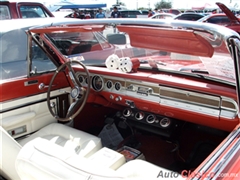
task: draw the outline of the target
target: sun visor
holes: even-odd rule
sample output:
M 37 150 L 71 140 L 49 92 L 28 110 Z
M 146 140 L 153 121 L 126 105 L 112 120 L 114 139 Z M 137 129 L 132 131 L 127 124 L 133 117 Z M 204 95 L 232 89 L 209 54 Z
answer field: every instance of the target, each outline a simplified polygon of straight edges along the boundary
M 117 27 L 119 31 L 128 33 L 131 41 L 131 45 L 135 47 L 153 49 L 171 52 L 186 54 L 198 56 L 208 57 L 212 57 L 213 53 L 214 53 L 214 49 L 208 41 L 201 36 L 197 34 L 195 34 L 193 30 L 166 29 L 157 27 L 130 26 L 126 25 L 118 25 Z

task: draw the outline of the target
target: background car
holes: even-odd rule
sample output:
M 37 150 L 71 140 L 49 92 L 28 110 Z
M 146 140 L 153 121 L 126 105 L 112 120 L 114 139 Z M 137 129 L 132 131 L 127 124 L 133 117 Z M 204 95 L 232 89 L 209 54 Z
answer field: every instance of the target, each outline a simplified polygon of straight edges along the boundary
M 176 15 L 169 13 L 159 13 L 155 14 L 152 16 L 148 18 L 152 19 L 174 19 Z
M 196 13 L 188 12 L 186 13 L 182 13 L 178 15 L 175 17 L 174 16 L 174 20 L 184 20 L 193 21 L 197 21 L 197 20 L 202 18 L 206 15 L 202 13 Z
M 206 22 L 220 25 L 224 25 L 224 26 L 230 23 L 230 19 L 225 15 L 227 14 L 222 13 L 219 13 L 215 14 L 209 14 L 204 17 L 197 20 L 199 22 Z
M 139 10 L 119 10 L 119 11 L 121 14 L 122 18 L 137 18 L 138 15 L 143 15 L 141 11 Z
M 148 15 L 149 11 L 148 13 L 148 10 L 141 10 L 142 14 L 144 15 Z
M 34 2 L 18 2 L 4 1 L 0 1 L 0 20 L 11 19 L 26 18 L 30 18 L 43 17 L 41 18 L 50 17 L 54 17 L 54 15 L 49 11 L 47 7 L 45 7 L 42 3 Z
M 165 13 L 169 13 L 177 15 L 182 13 L 181 12 L 181 11 L 177 9 L 162 9 Z
M 236 31 L 236 32 L 240 33 L 240 18 L 235 16 L 232 11 L 223 4 L 221 3 L 216 3 L 219 7 L 224 13 L 211 14 L 207 15 L 204 17 L 198 20 L 198 22 L 200 22 L 216 24 L 220 25 L 225 26 Z

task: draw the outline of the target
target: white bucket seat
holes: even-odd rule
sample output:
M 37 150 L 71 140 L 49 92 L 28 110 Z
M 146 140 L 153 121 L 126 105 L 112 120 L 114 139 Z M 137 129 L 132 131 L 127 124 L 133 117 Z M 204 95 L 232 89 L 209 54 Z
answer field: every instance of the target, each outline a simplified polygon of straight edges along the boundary
M 15 168 L 15 164 L 16 158 L 23 146 L 27 143 L 37 138 L 39 139 L 43 139 L 49 142 L 49 144 L 56 145 L 61 149 L 71 154 L 74 154 L 80 157 L 88 157 L 98 150 L 102 148 L 101 139 L 93 135 L 75 129 L 58 123 L 53 123 L 41 129 L 35 133 L 26 138 L 19 141 L 20 142 L 15 141 L 0 125 L 0 141 L 1 145 L 0 152 L 0 168 L 1 172 L 6 178 L 15 180 L 20 179 L 17 173 Z M 52 152 L 57 154 L 58 152 Z
M 88 179 L 95 180 L 109 180 L 132 179 L 141 180 L 161 178 L 161 174 L 174 174 L 174 180 L 179 179 L 183 179 L 180 174 L 179 174 L 157 166 L 146 161 L 138 159 L 125 162 L 120 162 L 122 158 L 119 158 L 119 155 L 124 157 L 123 155 L 117 152 L 109 149 L 103 148 L 91 156 L 87 158 L 82 157 L 70 152 L 63 148 L 44 139 L 40 138 L 37 138 L 32 141 L 28 142 L 21 150 L 17 158 L 16 163 L 16 168 L 18 173 L 22 180 L 62 179 L 63 180 L 67 179 L 76 180 L 84 180 Z M 109 163 L 104 163 L 109 160 L 117 163 L 117 168 L 110 166 L 109 167 Z

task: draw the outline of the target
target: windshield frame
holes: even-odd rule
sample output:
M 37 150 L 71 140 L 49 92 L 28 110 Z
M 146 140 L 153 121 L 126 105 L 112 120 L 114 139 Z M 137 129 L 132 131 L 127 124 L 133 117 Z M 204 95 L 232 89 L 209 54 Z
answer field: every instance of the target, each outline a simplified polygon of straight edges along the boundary
M 64 27 L 55 26 L 53 29 L 48 28 L 47 30 L 44 28 L 35 28 L 29 31 L 36 33 L 42 33 L 46 32 L 49 33 L 52 31 L 74 31 L 80 27 L 82 32 L 84 28 L 84 30 L 93 31 L 97 31 L 101 32 L 104 28 L 110 26 L 117 29 L 121 32 L 129 35 L 131 42 L 130 41 L 131 46 L 139 48 L 147 48 L 139 44 L 139 39 L 135 37 L 136 33 L 131 36 L 128 31 L 120 29 L 123 27 L 125 28 L 131 25 L 141 27 L 149 27 L 150 30 L 154 29 L 162 29 L 165 31 L 174 32 L 181 31 L 191 33 L 195 36 L 201 37 L 210 44 L 211 44 L 212 48 L 216 49 L 216 47 L 220 48 L 221 47 L 225 47 L 225 50 L 228 54 L 229 58 L 233 58 L 231 54 L 229 54 L 229 50 L 227 44 L 227 39 L 230 37 L 235 37 L 239 38 L 239 35 L 235 32 L 231 30 L 224 27 L 220 27 L 215 25 L 198 23 L 190 23 L 183 21 L 173 22 L 175 21 L 167 21 L 169 22 L 159 20 L 148 22 L 145 20 L 141 20 L 140 22 L 131 20 L 129 21 L 118 20 L 113 22 L 112 20 L 105 20 L 101 21 L 91 20 L 86 22 L 86 24 L 78 23 L 74 25 L 70 24 L 65 24 Z M 200 76 L 205 76 L 211 79 L 212 78 L 211 74 L 206 76 L 205 73 L 198 72 L 197 74 L 200 74 Z M 68 57 L 61 55 L 64 59 L 60 58 L 62 62 L 66 61 Z M 235 79 L 229 81 L 225 79 L 226 83 L 232 84 L 235 80 Z M 97 26 L 101 26 L 103 29 L 93 29 Z M 96 63 L 92 62 L 88 65 L 96 65 Z M 153 38 L 157 36 L 159 37 L 159 34 L 153 36 Z M 157 50 L 160 47 L 155 46 Z M 206 55 L 212 57 L 212 54 Z M 202 43 L 206 45 L 206 41 Z M 166 48 L 170 48 L 169 44 Z M 99 66 L 103 66 L 102 62 Z M 162 69 L 158 68 L 160 70 Z

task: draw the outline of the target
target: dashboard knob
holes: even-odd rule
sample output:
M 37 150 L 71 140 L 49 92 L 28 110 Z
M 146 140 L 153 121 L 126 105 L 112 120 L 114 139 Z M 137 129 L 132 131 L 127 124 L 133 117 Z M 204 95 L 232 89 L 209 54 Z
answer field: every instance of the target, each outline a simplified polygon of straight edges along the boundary
M 110 99 L 114 99 L 114 96 L 112 95 L 110 95 Z
M 121 98 L 123 97 L 119 96 L 114 99 L 117 101 L 121 101 L 123 99 Z

